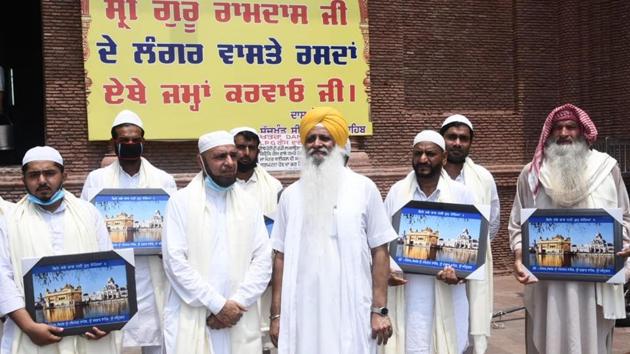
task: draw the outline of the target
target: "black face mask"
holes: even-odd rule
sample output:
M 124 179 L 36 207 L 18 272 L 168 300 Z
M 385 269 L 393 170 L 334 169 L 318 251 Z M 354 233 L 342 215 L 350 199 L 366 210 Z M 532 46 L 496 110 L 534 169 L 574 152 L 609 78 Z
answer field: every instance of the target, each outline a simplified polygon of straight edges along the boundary
M 116 154 L 120 160 L 136 160 L 140 158 L 143 152 L 143 143 L 126 143 L 124 144 L 116 144 Z

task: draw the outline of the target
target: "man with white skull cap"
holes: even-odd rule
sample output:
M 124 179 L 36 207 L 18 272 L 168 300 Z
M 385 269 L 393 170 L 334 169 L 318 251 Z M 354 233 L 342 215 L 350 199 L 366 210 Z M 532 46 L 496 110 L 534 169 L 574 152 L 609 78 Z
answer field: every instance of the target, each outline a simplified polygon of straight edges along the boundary
M 162 189 L 170 194 L 174 193 L 177 189 L 174 179 L 171 175 L 153 165 L 142 156 L 144 149 L 144 126 L 142 121 L 136 113 L 129 110 L 123 110 L 114 119 L 111 130 L 112 139 L 117 157 L 110 165 L 90 172 L 84 184 L 81 196 L 82 199 L 89 201 L 104 188 L 153 188 Z M 162 311 L 164 304 L 165 291 L 168 284 L 163 268 L 161 258 L 157 255 L 145 256 L 136 256 L 136 283 L 138 310 L 136 326 L 127 326 L 123 331 L 123 338 L 122 342 L 124 347 L 141 347 L 143 354 L 157 354 L 162 352 Z
M 46 146 L 39 146 L 28 150 L 22 161 L 23 181 L 28 194 L 16 204 L 14 209 L 7 218 L 8 233 L 0 232 L 0 315 L 9 314 L 0 348 L 0 353 L 38 353 L 41 346 L 63 353 L 120 353 L 113 335 L 106 336 L 106 332 L 94 327 L 82 336 L 60 337 L 64 329 L 42 323 L 35 323 L 25 309 L 23 283 L 22 259 L 36 257 L 111 250 L 112 246 L 104 220 L 95 207 L 89 203 L 79 199 L 62 187 L 66 177 L 64 172 L 63 159 L 56 149 Z M 5 227 L 0 227 L 0 231 L 5 231 Z
M 262 345 L 257 301 L 267 286 L 271 275 L 271 249 L 262 214 L 256 202 L 252 199 L 235 183 L 238 152 L 235 146 L 232 134 L 225 131 L 217 131 L 201 136 L 198 143 L 199 151 L 198 157 L 202 169 L 187 186 L 173 195 L 167 204 L 166 221 L 162 244 L 164 267 L 171 286 L 164 311 L 165 318 L 165 348 L 167 353 L 211 353 L 218 354 L 262 352 Z
M 234 142 L 239 154 L 237 165 L 236 183 L 251 197 L 257 202 L 264 215 L 273 218 L 275 212 L 277 207 L 279 195 L 283 187 L 280 181 L 267 172 L 262 166 L 258 164 L 258 157 L 260 150 L 260 139 L 258 133 L 254 128 L 248 127 L 236 127 L 229 132 L 234 136 Z M 261 297 L 259 308 L 261 312 L 261 328 L 265 333 L 269 327 L 269 310 L 271 302 L 271 287 L 268 287 Z M 267 341 L 263 345 L 270 346 L 271 342 Z
M 485 263 L 488 269 L 492 269 L 492 255 L 490 242 L 499 230 L 500 224 L 500 203 L 495 181 L 490 172 L 482 166 L 474 162 L 468 155 L 472 144 L 474 131 L 473 126 L 468 118 L 458 113 L 445 118 L 439 133 L 444 137 L 448 155 L 444 170 L 453 180 L 463 183 L 474 194 L 476 203 L 490 206 L 488 238 L 485 259 Z M 488 338 L 490 334 L 492 316 L 493 294 L 493 279 L 491 270 L 483 280 L 472 280 L 468 285 L 470 299 L 471 337 L 475 353 L 480 354 L 486 351 Z
M 466 293 L 466 286 L 458 276 L 453 268 L 447 266 L 435 276 L 415 274 L 405 274 L 406 280 L 404 287 L 390 287 L 388 297 L 390 310 L 394 324 L 394 337 L 389 341 L 393 342 L 384 348 L 384 353 L 461 353 L 468 347 L 468 301 Z M 411 200 L 464 204 L 473 204 L 475 197 L 460 183 L 452 180 L 442 173 L 442 169 L 447 160 L 447 153 L 443 137 L 437 131 L 425 130 L 416 135 L 413 142 L 412 153 L 412 162 L 413 170 L 404 179 L 397 182 L 392 186 L 385 200 L 385 207 L 389 215 L 393 216 L 396 212 Z M 456 313 L 459 320 L 453 320 Z

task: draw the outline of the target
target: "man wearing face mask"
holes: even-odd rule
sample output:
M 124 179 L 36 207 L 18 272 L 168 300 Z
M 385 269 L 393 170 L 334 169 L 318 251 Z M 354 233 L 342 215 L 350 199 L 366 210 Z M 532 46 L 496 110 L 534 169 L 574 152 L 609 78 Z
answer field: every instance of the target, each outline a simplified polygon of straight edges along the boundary
M 112 125 L 111 132 L 112 140 L 115 145 L 117 159 L 110 165 L 93 171 L 88 175 L 81 194 L 82 199 L 90 200 L 104 188 L 160 188 L 171 194 L 175 192 L 177 188 L 173 177 L 164 171 L 155 167 L 142 157 L 144 142 L 144 136 L 143 123 L 137 114 L 128 110 L 123 110 L 116 117 Z M 123 346 L 128 347 L 142 347 L 143 354 L 152 353 L 160 353 L 162 346 L 162 310 L 164 302 L 165 289 L 168 284 L 159 256 L 136 256 L 136 282 L 138 309 L 138 326 L 127 326 L 123 332 Z
M 27 151 L 22 161 L 23 181 L 28 194 L 19 201 L 6 219 L 7 227 L 0 227 L 0 315 L 9 315 L 0 347 L 0 353 L 38 353 L 43 345 L 51 352 L 76 353 L 119 353 L 114 337 L 95 327 L 81 336 L 61 337 L 62 328 L 34 322 L 25 309 L 21 260 L 25 258 L 111 250 L 112 246 L 104 220 L 94 206 L 75 197 L 62 187 L 66 177 L 61 156 L 57 150 L 47 146 L 38 146 Z
M 224 130 L 201 135 L 198 143 L 199 151 L 198 157 L 202 169 L 187 187 L 176 192 L 168 202 L 162 248 L 164 267 L 171 286 L 164 311 L 164 327 L 165 349 L 167 353 L 212 353 L 217 354 L 262 353 L 262 346 L 259 315 L 256 303 L 268 284 L 271 274 L 271 249 L 262 214 L 256 202 L 236 184 L 236 165 L 239 154 L 234 144 L 233 136 Z

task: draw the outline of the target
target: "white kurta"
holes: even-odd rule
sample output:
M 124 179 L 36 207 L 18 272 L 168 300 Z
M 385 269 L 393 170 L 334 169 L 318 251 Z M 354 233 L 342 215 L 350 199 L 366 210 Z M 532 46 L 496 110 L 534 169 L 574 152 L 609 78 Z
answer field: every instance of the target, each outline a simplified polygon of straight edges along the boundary
M 206 220 L 204 229 L 208 231 L 208 237 L 216 242 L 213 253 L 208 255 L 210 265 L 207 279 L 202 279 L 198 271 L 192 268 L 187 260 L 188 246 L 186 233 L 189 202 L 188 195 L 179 191 L 169 201 L 166 217 L 166 227 L 163 237 L 163 259 L 166 273 L 171 286 L 164 312 L 164 324 L 165 348 L 167 353 L 175 353 L 176 341 L 178 329 L 180 301 L 195 307 L 206 307 L 208 315 L 219 313 L 229 298 L 249 308 L 255 306 L 258 299 L 268 284 L 271 274 L 271 251 L 268 234 L 261 216 L 255 231 L 252 259 L 243 281 L 235 293 L 230 293 L 230 277 L 231 257 L 228 244 L 226 220 L 226 192 L 216 192 L 205 188 L 207 206 L 214 217 L 210 220 Z M 206 326 L 206 334 L 211 338 L 214 354 L 231 354 L 230 329 L 212 330 Z
M 279 354 L 299 354 L 343 354 L 347 353 L 360 354 L 375 353 L 376 343 L 371 337 L 370 309 L 372 301 L 371 249 L 392 241 L 397 237 L 383 206 L 379 191 L 372 181 L 345 168 L 342 173 L 336 208 L 332 210 L 333 222 L 323 247 L 314 246 L 315 241 L 308 240 L 308 232 L 303 232 L 303 194 L 301 181 L 297 181 L 282 193 L 272 234 L 272 248 L 284 253 L 284 260 L 279 345 Z
M 13 269 L 9 252 L 9 241 L 6 226 L 6 220 L 2 216 L 0 224 L 0 317 L 24 307 L 24 294 L 20 292 L 15 285 L 14 278 Z M 39 210 L 45 222 L 49 227 L 54 255 L 64 254 L 64 223 L 65 201 L 61 205 L 55 212 L 50 212 L 42 208 Z M 90 221 L 93 222 L 97 231 L 98 246 L 101 251 L 112 250 L 112 245 L 105 224 L 104 220 L 95 207 L 88 203 L 85 203 L 86 207 L 94 218 Z M 0 354 L 7 354 L 11 353 L 11 347 L 15 331 L 19 330 L 16 324 L 8 317 L 4 327 L 4 332 L 0 346 Z
M 107 167 L 103 167 L 95 170 L 89 173 L 83 186 L 81 194 L 81 199 L 89 201 L 99 192 L 104 188 L 111 188 L 110 186 L 111 182 L 107 180 Z M 162 170 L 156 168 L 152 170 L 155 175 L 151 176 L 151 180 L 156 179 L 160 181 L 161 188 L 170 193 L 176 191 L 177 187 L 173 178 L 171 175 Z M 119 184 L 118 188 L 137 188 L 139 185 L 140 177 L 138 173 L 133 176 L 131 176 L 125 172 L 121 168 L 119 172 Z
M 526 286 L 524 300 L 527 311 L 527 353 L 570 353 L 575 354 L 610 353 L 612 349 L 612 332 L 614 328 L 614 316 L 604 313 L 595 283 L 585 282 L 557 281 L 540 281 Z M 621 208 L 623 212 L 623 232 L 624 246 L 628 246 L 628 227 L 630 223 L 630 201 L 619 169 L 616 165 L 595 179 L 600 182 L 588 184 L 591 189 L 583 204 L 579 207 L 594 208 L 606 207 L 613 208 Z M 529 163 L 522 170 L 517 182 L 517 190 L 508 226 L 511 250 L 521 249 L 521 225 L 520 214 L 522 208 L 554 208 L 553 204 L 542 185 L 535 199 L 528 184 Z M 628 264 L 626 264 L 626 279 L 628 279 Z M 618 295 L 623 297 L 620 288 Z
M 259 203 L 259 206 L 263 213 L 268 216 L 274 212 L 276 208 L 278 199 L 278 195 L 282 188 L 281 182 L 272 176 L 260 166 L 255 167 L 255 172 L 246 182 L 245 180 L 237 179 L 237 183 L 246 193 Z
M 486 169 L 488 180 L 488 182 L 491 186 L 490 194 L 491 198 L 490 205 L 489 232 L 490 238 L 491 240 L 495 237 L 499 230 L 500 226 L 500 201 L 497 189 L 496 184 L 492 175 Z M 454 180 L 463 184 L 467 185 L 466 177 L 463 168 L 461 172 Z M 481 166 L 477 165 L 477 167 L 486 170 Z
M 408 281 L 405 285 L 405 354 L 433 354 L 433 334 L 435 303 L 435 276 L 405 273 L 405 277 Z M 455 182 L 446 183 L 442 177 L 435 191 L 427 197 L 414 179 L 413 200 L 438 202 L 438 201 L 461 204 L 474 204 L 474 196 L 462 184 Z M 468 321 L 469 307 L 465 284 L 451 285 L 452 291 L 452 302 L 453 312 L 457 314 L 456 327 L 457 343 L 459 352 L 463 352 L 468 346 L 468 331 L 469 325 Z M 392 216 L 410 200 L 403 196 L 407 193 L 400 189 L 407 188 L 403 180 L 396 183 L 392 186 L 385 200 L 385 205 L 388 215 Z M 451 197 L 445 198 L 439 198 L 442 193 L 447 193 Z M 445 188 L 450 188 L 446 192 Z
M 162 329 L 160 325 L 161 321 L 156 303 L 150 269 L 149 258 L 159 256 L 135 256 L 136 287 L 138 310 L 134 319 L 136 326 L 126 327 L 123 331 L 123 346 L 127 347 L 144 346 L 162 346 Z M 89 201 L 104 188 L 112 188 L 111 182 L 108 178 L 106 168 L 101 168 L 90 172 L 84 184 L 81 195 L 82 199 Z M 160 181 L 161 187 L 170 195 L 178 189 L 172 176 L 162 170 L 154 169 L 156 175 L 150 178 Z M 120 167 L 118 184 L 117 188 L 139 188 L 140 173 L 130 176 Z

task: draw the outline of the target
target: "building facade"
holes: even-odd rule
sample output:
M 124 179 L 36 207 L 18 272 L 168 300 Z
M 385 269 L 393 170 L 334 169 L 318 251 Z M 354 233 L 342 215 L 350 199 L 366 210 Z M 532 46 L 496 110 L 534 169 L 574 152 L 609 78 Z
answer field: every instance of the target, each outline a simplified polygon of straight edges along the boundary
M 75 287 L 71 285 L 67 284 L 64 287 L 58 290 L 49 291 L 47 290 L 44 296 L 45 306 L 46 309 L 61 307 L 73 306 L 81 304 L 82 298 L 82 290 L 81 286 Z
M 438 129 L 444 117 L 459 112 L 470 118 L 476 128 L 471 156 L 494 174 L 502 203 L 500 232 L 492 242 L 495 270 L 509 270 L 512 260 L 509 250 L 506 226 L 515 191 L 515 181 L 524 164 L 531 159 L 545 116 L 556 106 L 569 101 L 585 109 L 597 124 L 601 137 L 622 138 L 630 134 L 627 123 L 630 102 L 630 2 L 607 0 L 589 2 L 574 0 L 480 2 L 473 0 L 450 2 L 430 0 L 369 0 L 371 118 L 374 132 L 373 136 L 353 139 L 355 155 L 363 157 L 361 165 L 352 167 L 374 180 L 383 194 L 409 171 L 411 142 L 418 131 L 429 128 Z M 24 194 L 19 163 L 26 148 L 45 143 L 59 149 L 64 157 L 69 178 L 65 186 L 77 194 L 88 172 L 96 168 L 111 149 L 107 142 L 87 141 L 87 131 L 80 0 L 43 0 L 37 1 L 8 1 L 0 5 L 0 64 L 15 73 L 15 149 L 0 152 L 4 167 L 0 168 L 0 196 L 14 201 Z M 175 175 L 178 184 L 183 187 L 199 169 L 195 156 L 197 151 L 196 141 L 171 142 L 149 141 L 145 156 L 157 166 Z M 275 173 L 287 185 L 298 177 L 296 173 Z M 18 27 L 12 25 L 13 18 L 22 21 Z

